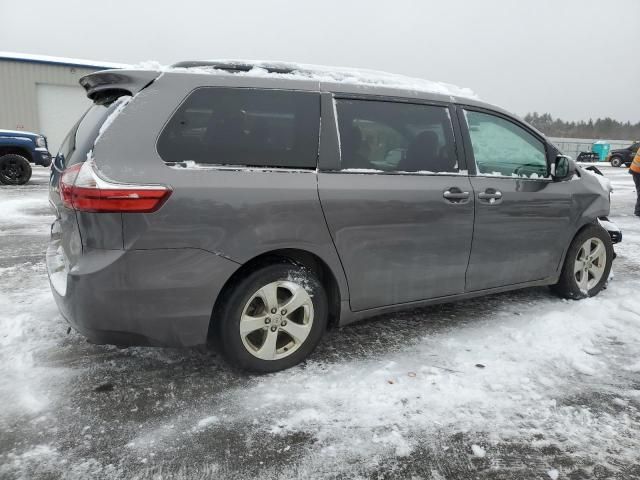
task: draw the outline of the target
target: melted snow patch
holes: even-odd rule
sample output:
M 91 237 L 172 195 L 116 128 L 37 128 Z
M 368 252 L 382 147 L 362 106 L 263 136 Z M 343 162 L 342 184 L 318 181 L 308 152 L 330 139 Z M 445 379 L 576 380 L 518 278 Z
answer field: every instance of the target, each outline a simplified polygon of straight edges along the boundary
M 377 169 L 359 168 L 348 168 L 346 169 L 342 169 L 341 172 L 344 173 L 356 173 L 360 174 L 371 173 L 386 173 L 382 170 Z
M 198 421 L 197 426 L 198 429 L 203 429 L 208 427 L 218 422 L 219 420 L 218 416 L 213 415 L 204 418 Z
M 474 445 L 471 445 L 471 449 L 474 456 L 479 458 L 483 458 L 485 457 L 486 453 L 485 449 L 480 446 L 476 444 L 472 444 Z
M 94 142 L 95 147 L 103 135 L 109 128 L 130 102 L 133 97 L 124 95 L 120 97 L 114 102 L 115 108 L 104 121 L 100 128 L 97 136 Z

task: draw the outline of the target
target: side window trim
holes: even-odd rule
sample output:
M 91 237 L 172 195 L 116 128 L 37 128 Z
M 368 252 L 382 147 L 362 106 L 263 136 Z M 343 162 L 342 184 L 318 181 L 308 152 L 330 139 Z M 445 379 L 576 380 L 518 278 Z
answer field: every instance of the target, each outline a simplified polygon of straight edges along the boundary
M 457 117 L 462 131 L 466 162 L 469 167 L 469 175 L 479 177 L 502 178 L 506 178 L 514 180 L 539 181 L 552 182 L 553 180 L 550 176 L 541 178 L 518 177 L 494 175 L 489 175 L 478 172 L 465 113 L 465 110 L 475 112 L 482 113 L 500 118 L 517 126 L 524 130 L 542 143 L 545 151 L 545 159 L 549 168 L 549 145 L 545 138 L 540 136 L 538 132 L 527 127 L 527 125 L 503 113 L 489 109 L 465 104 L 456 104 Z
M 373 95 L 321 92 L 321 120 L 320 149 L 318 164 L 318 170 L 324 173 L 383 175 L 435 176 L 439 177 L 454 176 L 468 176 L 468 164 L 463 145 L 463 136 L 456 115 L 456 105 L 450 102 L 435 101 L 401 97 L 393 97 Z M 336 104 L 338 100 L 358 100 L 440 107 L 446 109 L 453 135 L 455 157 L 458 165 L 458 172 L 445 172 L 423 173 L 406 171 L 387 171 L 365 172 L 342 170 L 342 155 L 338 122 L 339 122 Z
M 340 143 L 337 122 L 337 116 L 333 94 L 329 92 L 320 92 L 321 104 L 320 113 L 321 119 L 319 145 L 318 171 L 329 172 L 337 172 L 340 170 L 341 160 Z
M 448 110 L 454 133 L 456 155 L 459 169 L 458 175 L 465 175 L 467 176 L 471 174 L 471 168 L 475 173 L 475 164 L 469 162 L 466 151 L 467 151 L 467 147 L 465 143 L 465 139 L 463 127 L 460 123 L 460 121 L 456 105 L 452 103 L 448 105 Z

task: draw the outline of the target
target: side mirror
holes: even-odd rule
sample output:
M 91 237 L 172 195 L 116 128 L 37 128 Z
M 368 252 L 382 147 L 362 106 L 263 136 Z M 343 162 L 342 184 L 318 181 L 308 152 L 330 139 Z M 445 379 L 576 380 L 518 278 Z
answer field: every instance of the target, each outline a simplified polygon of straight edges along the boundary
M 575 172 L 575 163 L 568 157 L 564 155 L 558 154 L 551 166 L 551 175 L 554 180 L 559 181 L 565 180 L 573 176 Z

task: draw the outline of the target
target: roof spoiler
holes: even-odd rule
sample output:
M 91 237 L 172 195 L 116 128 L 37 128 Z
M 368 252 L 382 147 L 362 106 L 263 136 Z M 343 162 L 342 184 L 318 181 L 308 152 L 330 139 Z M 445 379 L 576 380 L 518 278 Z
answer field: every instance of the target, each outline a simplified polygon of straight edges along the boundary
M 156 79 L 161 73 L 160 71 L 146 70 L 105 70 L 92 73 L 80 78 L 79 83 L 87 91 L 87 97 L 95 102 L 99 102 L 101 98 L 111 97 L 115 94 L 122 95 L 134 95 L 146 87 Z

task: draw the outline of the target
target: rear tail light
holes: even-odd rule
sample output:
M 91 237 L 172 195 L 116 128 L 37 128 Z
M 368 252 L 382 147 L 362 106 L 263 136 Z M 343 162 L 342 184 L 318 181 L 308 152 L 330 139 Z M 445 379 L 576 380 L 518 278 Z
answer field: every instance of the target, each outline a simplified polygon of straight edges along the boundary
M 80 211 L 108 213 L 150 213 L 158 210 L 168 198 L 172 191 L 170 187 L 161 185 L 144 185 L 112 183 L 98 176 L 93 160 L 88 160 L 84 163 L 74 165 L 64 171 L 60 179 L 60 193 L 62 202 L 66 207 Z

